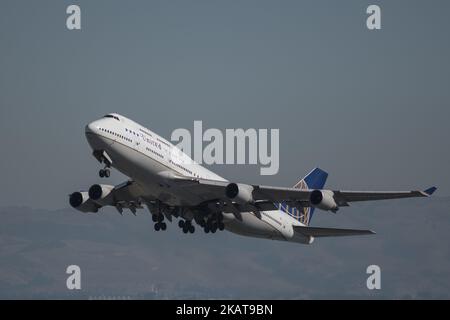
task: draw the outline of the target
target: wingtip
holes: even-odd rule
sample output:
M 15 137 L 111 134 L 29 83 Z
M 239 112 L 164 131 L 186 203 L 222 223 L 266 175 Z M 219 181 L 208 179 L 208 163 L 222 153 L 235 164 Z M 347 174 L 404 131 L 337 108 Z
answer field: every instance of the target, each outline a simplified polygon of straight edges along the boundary
M 434 186 L 432 187 L 431 187 L 423 191 L 426 195 L 431 196 L 437 189 L 438 188 Z

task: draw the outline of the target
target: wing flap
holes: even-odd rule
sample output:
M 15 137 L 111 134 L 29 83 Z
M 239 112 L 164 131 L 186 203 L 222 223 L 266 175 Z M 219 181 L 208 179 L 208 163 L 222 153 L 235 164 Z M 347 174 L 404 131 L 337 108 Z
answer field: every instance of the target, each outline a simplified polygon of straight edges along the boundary
M 106 206 L 114 206 L 122 215 L 123 209 L 129 209 L 135 214 L 137 209 L 143 208 L 142 204 L 146 202 L 153 201 L 155 198 L 149 195 L 146 195 L 141 187 L 134 181 L 130 180 L 131 181 L 126 181 L 118 185 L 116 185 L 106 197 L 95 202 L 101 207 Z

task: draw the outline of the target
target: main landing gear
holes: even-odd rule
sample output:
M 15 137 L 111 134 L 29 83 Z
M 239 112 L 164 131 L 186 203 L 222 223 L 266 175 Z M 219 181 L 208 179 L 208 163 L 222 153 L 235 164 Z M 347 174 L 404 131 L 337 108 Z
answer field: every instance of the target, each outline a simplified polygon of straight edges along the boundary
M 225 226 L 223 222 L 223 216 L 221 215 L 219 215 L 215 218 L 208 218 L 205 223 L 205 221 L 202 221 L 201 226 L 202 226 L 205 233 L 210 233 L 208 232 L 214 233 L 218 230 L 223 231 L 225 228 Z
M 159 215 L 153 214 L 152 217 L 153 222 L 155 222 L 155 223 L 154 227 L 155 231 L 160 231 L 160 230 L 164 231 L 167 229 L 167 225 L 164 221 L 164 217 L 163 214 L 157 214 Z
M 182 230 L 185 234 L 189 232 L 190 233 L 194 233 L 195 231 L 195 227 L 193 226 L 191 221 L 187 220 L 179 220 L 178 225 Z

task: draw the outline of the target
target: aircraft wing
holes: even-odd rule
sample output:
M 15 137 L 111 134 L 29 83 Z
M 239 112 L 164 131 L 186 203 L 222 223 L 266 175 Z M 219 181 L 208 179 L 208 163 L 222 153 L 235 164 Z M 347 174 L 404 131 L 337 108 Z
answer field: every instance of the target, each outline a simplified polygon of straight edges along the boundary
M 135 214 L 137 208 L 142 208 L 142 204 L 141 200 L 143 195 L 143 192 L 139 185 L 132 181 L 127 181 L 114 187 L 111 192 L 108 196 L 111 200 L 105 202 L 108 204 L 116 207 L 117 210 L 122 214 L 123 207 L 129 209 Z
M 436 190 L 435 186 L 422 191 L 417 190 L 413 191 L 364 191 L 318 190 L 258 185 L 235 184 L 225 181 L 221 181 L 201 179 L 178 179 L 179 187 L 184 188 L 189 188 L 189 192 L 192 192 L 207 201 L 222 201 L 229 204 L 236 201 L 227 197 L 227 188 L 230 188 L 232 184 L 238 187 L 238 189 L 248 190 L 252 198 L 249 203 L 235 203 L 235 206 L 246 210 L 250 208 L 255 207 L 261 210 L 273 210 L 278 209 L 276 203 L 285 203 L 291 206 L 298 207 L 308 207 L 312 205 L 311 201 L 314 192 L 323 194 L 323 197 L 328 197 L 334 201 L 337 207 L 342 206 L 348 206 L 350 202 L 380 200 L 419 197 L 428 197 Z M 230 212 L 235 209 L 229 208 Z
M 141 187 L 135 181 L 127 181 L 116 186 L 96 184 L 90 187 L 89 192 L 82 191 L 71 193 L 69 201 L 71 206 L 78 210 L 85 212 L 97 212 L 98 209 L 104 206 L 113 206 L 122 214 L 124 208 L 130 209 L 135 215 L 136 209 L 144 207 L 141 205 L 154 199 L 146 197 Z
M 333 191 L 335 200 L 337 204 L 343 206 L 348 205 L 348 202 L 366 201 L 379 200 L 383 200 L 404 198 L 419 197 L 427 197 L 434 193 L 437 188 L 436 187 L 432 187 L 422 191 L 364 191 Z

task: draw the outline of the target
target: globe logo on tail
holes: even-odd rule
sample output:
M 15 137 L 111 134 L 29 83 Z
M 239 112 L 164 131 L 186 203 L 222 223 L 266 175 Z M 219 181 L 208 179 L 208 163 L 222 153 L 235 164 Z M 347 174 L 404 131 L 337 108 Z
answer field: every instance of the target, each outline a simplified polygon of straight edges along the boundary
M 301 207 L 300 209 L 297 207 L 290 207 L 288 204 L 284 203 L 278 203 L 278 209 L 288 214 L 297 220 L 305 225 L 309 224 L 310 213 L 311 209 L 310 207 Z M 294 188 L 302 190 L 307 190 L 308 186 L 304 180 L 300 180 L 293 188 Z

